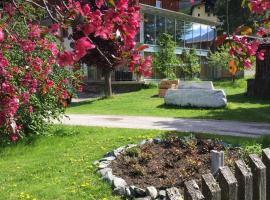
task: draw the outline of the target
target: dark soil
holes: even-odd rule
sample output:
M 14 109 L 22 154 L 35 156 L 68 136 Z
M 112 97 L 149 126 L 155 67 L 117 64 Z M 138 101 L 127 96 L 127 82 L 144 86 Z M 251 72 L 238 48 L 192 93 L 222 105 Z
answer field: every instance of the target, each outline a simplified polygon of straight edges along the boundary
M 183 187 L 185 181 L 193 179 L 200 180 L 202 175 L 210 172 L 210 151 L 214 149 L 217 150 L 224 150 L 226 153 L 226 166 L 231 165 L 235 160 L 239 159 L 239 154 L 237 148 L 225 148 L 222 143 L 211 140 L 197 139 L 181 139 L 175 136 L 171 136 L 159 144 L 151 143 L 146 144 L 141 147 L 135 147 L 128 150 L 114 161 L 111 166 L 114 174 L 124 179 L 130 185 L 134 185 L 141 188 L 145 188 L 149 186 L 154 186 L 159 189 L 164 189 L 172 187 L 176 187 L 180 189 Z

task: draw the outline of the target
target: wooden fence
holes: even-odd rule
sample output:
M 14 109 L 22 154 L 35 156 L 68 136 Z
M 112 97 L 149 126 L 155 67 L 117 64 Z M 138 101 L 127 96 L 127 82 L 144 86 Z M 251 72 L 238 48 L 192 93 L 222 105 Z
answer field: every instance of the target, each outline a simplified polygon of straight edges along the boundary
M 216 176 L 216 180 L 212 174 L 207 174 L 202 176 L 202 179 L 200 184 L 201 188 L 200 189 L 197 182 L 193 180 L 185 182 L 185 187 L 184 200 L 270 200 L 270 149 L 264 149 L 262 152 L 262 158 L 254 154 L 250 155 L 248 164 L 241 160 L 235 161 L 235 169 L 233 174 L 229 167 L 223 167 L 219 168 L 219 172 Z

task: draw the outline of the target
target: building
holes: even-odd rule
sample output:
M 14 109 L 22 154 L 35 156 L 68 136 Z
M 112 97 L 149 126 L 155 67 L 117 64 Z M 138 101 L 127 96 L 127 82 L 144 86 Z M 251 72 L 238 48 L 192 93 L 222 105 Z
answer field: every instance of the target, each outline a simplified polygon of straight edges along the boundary
M 141 14 L 141 25 L 139 33 L 136 40 L 142 44 L 146 44 L 150 47 L 144 50 L 144 54 L 147 55 L 158 52 L 157 40 L 162 33 L 168 33 L 172 35 L 177 45 L 176 54 L 180 55 L 183 49 L 195 48 L 197 51 L 197 55 L 200 56 L 201 64 L 202 68 L 201 73 L 201 78 L 207 78 L 208 74 L 213 72 L 207 72 L 206 57 L 216 36 L 216 26 L 220 24 L 218 22 L 205 19 L 199 17 L 195 17 L 179 12 L 180 6 L 180 0 L 140 0 Z M 112 78 L 115 81 L 130 81 L 137 80 L 127 68 L 116 71 Z M 102 80 L 101 72 L 96 66 L 87 67 L 88 81 L 92 83 Z M 147 77 L 153 79 L 162 78 L 157 76 L 154 72 L 152 77 Z
M 196 17 L 208 20 L 210 21 L 219 22 L 218 16 L 214 15 L 213 8 L 212 8 L 209 6 L 207 6 L 206 2 L 200 2 L 192 6 L 191 11 L 191 15 L 194 17 Z

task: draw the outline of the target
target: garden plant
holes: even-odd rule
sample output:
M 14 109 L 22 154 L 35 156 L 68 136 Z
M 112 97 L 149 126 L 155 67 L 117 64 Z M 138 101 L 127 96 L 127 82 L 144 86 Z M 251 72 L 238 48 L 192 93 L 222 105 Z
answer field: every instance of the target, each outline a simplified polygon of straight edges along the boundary
M 45 125 L 53 119 L 57 118 L 62 113 L 66 105 L 66 100 L 69 99 L 73 92 L 81 89 L 79 81 L 80 74 L 78 71 L 78 63 L 90 51 L 96 51 L 107 63 L 110 71 L 114 65 L 103 48 L 100 48 L 100 43 L 110 43 L 117 47 L 117 55 L 110 55 L 116 60 L 130 64 L 131 70 L 136 70 L 142 74 L 149 74 L 151 69 L 151 58 L 142 58 L 139 53 L 145 46 L 137 47 L 134 39 L 139 27 L 139 8 L 135 2 L 126 0 L 112 1 L 75 1 L 71 0 L 67 1 L 50 1 L 15 0 L 11 1 L 4 1 L 0 17 L 0 68 L 1 74 L 0 86 L 0 115 L 1 141 L 8 138 L 15 142 L 22 137 L 43 132 Z M 64 32 L 69 32 L 69 28 L 73 28 L 73 35 L 72 46 L 71 50 L 64 49 L 61 44 L 63 37 L 70 38 L 72 35 L 65 35 Z M 107 95 L 111 95 L 111 89 L 108 89 Z M 109 75 L 106 82 L 109 83 Z M 51 23 L 47 26 L 47 21 Z

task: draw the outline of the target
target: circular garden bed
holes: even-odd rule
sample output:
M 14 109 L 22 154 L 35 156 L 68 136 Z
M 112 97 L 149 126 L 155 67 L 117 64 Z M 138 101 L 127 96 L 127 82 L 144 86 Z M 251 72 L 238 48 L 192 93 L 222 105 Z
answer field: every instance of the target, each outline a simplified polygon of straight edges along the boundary
M 183 191 L 184 182 L 192 179 L 197 180 L 201 179 L 201 175 L 204 174 L 210 173 L 211 163 L 210 154 L 211 150 L 224 151 L 226 156 L 225 165 L 230 166 L 240 157 L 239 149 L 230 146 L 222 142 L 213 140 L 200 139 L 193 137 L 180 138 L 176 136 L 172 135 L 163 139 L 157 138 L 153 140 L 145 140 L 137 145 L 129 145 L 110 152 L 102 159 L 98 163 L 99 172 L 102 174 L 103 178 L 108 181 L 113 185 L 115 193 L 131 199 L 135 197 L 137 198 L 154 199 L 170 199 L 169 195 L 181 198 Z

